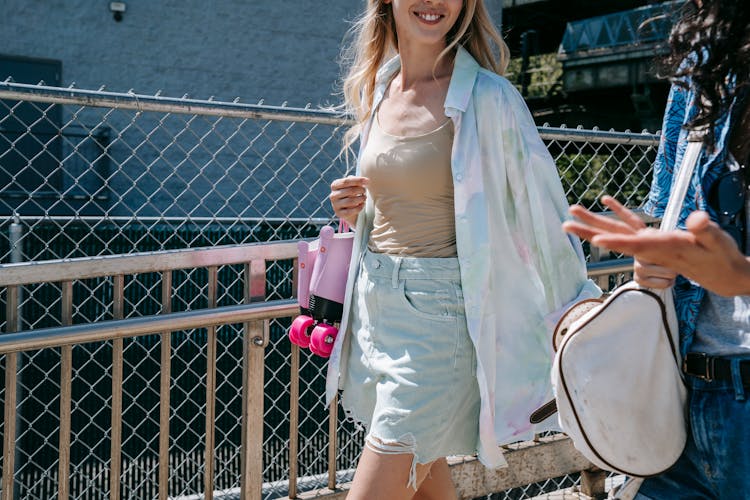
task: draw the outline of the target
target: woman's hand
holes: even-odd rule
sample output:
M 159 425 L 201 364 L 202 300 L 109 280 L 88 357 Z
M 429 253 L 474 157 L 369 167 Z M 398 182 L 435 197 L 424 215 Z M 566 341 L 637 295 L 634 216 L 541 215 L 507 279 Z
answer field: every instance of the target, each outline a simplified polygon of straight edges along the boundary
M 563 229 L 589 240 L 592 244 L 635 257 L 637 262 L 634 270 L 637 281 L 645 286 L 658 288 L 668 286 L 676 273 L 695 281 L 705 288 L 720 295 L 729 296 L 750 294 L 750 262 L 739 250 L 734 240 L 715 223 L 711 221 L 705 212 L 697 211 L 691 214 L 686 221 L 686 229 L 663 232 L 645 226 L 638 216 L 609 196 L 604 196 L 601 201 L 621 219 L 616 220 L 593 213 L 579 206 L 572 206 L 569 212 L 580 220 L 564 222 Z
M 563 223 L 563 230 L 575 234 L 594 243 L 595 238 L 598 241 L 600 236 L 625 235 L 631 236 L 656 230 L 647 228 L 641 218 L 629 209 L 610 196 L 604 196 L 601 201 L 621 219 L 619 220 L 596 214 L 578 205 L 570 206 L 570 213 L 576 217 L 579 221 L 570 221 Z M 670 268 L 647 262 L 636 257 L 633 269 L 633 278 L 639 285 L 651 288 L 667 288 L 673 285 L 678 274 Z M 598 242 L 597 246 L 606 246 Z M 611 250 L 620 251 L 614 248 Z
M 329 198 L 335 214 L 340 218 L 344 220 L 352 227 L 356 227 L 357 216 L 364 206 L 366 199 L 366 187 L 369 180 L 365 177 L 350 176 L 334 180 L 331 185 L 331 192 Z
M 608 235 L 630 235 L 643 234 L 650 231 L 642 220 L 633 212 L 609 196 L 604 196 L 601 201 L 616 214 L 620 220 L 596 214 L 578 205 L 570 206 L 570 213 L 576 217 L 579 221 L 568 221 L 563 224 L 564 230 L 575 234 L 592 242 L 600 236 L 604 237 Z M 673 286 L 677 273 L 669 268 L 644 261 L 636 257 L 634 265 L 634 280 L 641 286 L 660 289 Z M 597 246 L 605 246 L 600 243 L 596 243 Z

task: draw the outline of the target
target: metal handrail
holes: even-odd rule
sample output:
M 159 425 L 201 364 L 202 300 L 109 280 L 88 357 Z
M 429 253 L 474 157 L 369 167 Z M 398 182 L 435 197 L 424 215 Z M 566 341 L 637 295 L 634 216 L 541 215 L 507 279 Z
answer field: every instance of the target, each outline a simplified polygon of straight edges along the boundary
M 629 257 L 627 258 L 621 258 L 587 263 L 587 272 L 589 277 L 599 277 L 614 274 L 632 272 L 633 269 L 634 259 Z
M 5 264 L 0 265 L 0 287 L 25 285 L 50 281 L 50 277 L 54 276 L 54 281 L 80 280 L 107 276 L 169 271 L 199 267 L 240 264 L 259 259 L 266 260 L 275 260 L 292 259 L 297 257 L 297 244 L 295 240 L 270 243 L 257 243 L 221 246 L 205 248 L 168 250 L 127 254 L 98 256 Z
M 133 338 L 146 335 L 224 325 L 291 317 L 299 312 L 299 306 L 296 300 L 288 299 L 188 311 L 99 322 L 10 333 L 0 335 L 0 355 L 15 352 L 27 351 L 118 339 Z M 267 341 L 259 337 L 252 339 L 253 343 L 260 346 Z
M 94 91 L 72 88 L 65 88 L 7 82 L 0 82 L 0 99 L 5 99 L 96 107 L 109 107 L 144 111 L 251 119 L 264 119 L 336 125 L 351 125 L 354 121 L 333 110 L 272 106 L 260 104 L 229 103 L 210 100 L 191 99 L 186 96 L 181 98 L 174 98 L 157 95 L 152 96 L 132 93 L 121 93 L 98 90 Z
M 260 243 L 193 249 L 171 250 L 118 255 L 4 264 L 0 265 L 0 287 L 18 286 L 50 281 L 50 276 L 61 282 L 107 276 L 170 271 L 198 267 L 238 264 L 260 259 L 267 260 L 294 259 L 297 252 L 296 241 L 272 243 Z M 175 331 L 251 321 L 274 319 L 293 316 L 299 310 L 296 300 L 287 299 L 172 313 L 10 333 L 0 335 L 0 354 L 55 347 L 66 345 L 133 337 L 169 331 Z M 634 258 L 620 258 L 587 263 L 587 272 L 590 278 L 632 271 Z

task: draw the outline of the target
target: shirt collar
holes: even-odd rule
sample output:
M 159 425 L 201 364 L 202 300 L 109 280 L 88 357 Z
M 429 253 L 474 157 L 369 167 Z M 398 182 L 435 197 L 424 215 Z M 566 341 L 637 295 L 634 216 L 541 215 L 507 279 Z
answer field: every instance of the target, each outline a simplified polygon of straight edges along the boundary
M 465 112 L 473 89 L 475 80 L 480 67 L 478 63 L 465 48 L 459 45 L 454 63 L 454 67 L 447 94 L 445 104 L 446 110 L 450 108 Z
M 454 109 L 465 112 L 467 108 L 477 74 L 480 66 L 467 50 L 458 45 L 452 74 L 444 106 L 446 110 L 446 115 L 450 115 L 447 110 Z M 372 110 L 377 108 L 385 93 L 386 88 L 392 77 L 400 68 L 400 59 L 398 55 L 385 63 L 379 70 L 376 77 L 376 85 Z

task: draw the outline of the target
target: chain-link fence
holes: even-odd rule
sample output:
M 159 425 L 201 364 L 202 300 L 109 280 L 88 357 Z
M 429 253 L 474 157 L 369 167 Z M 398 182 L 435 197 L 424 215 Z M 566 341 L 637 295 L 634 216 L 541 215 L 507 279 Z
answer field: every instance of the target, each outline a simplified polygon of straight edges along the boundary
M 169 249 L 283 240 L 313 236 L 333 215 L 327 200 L 330 181 L 351 171 L 339 149 L 346 120 L 329 111 L 172 98 L 24 85 L 0 82 L 0 218 L 0 263 L 97 256 Z M 540 132 L 557 163 L 569 201 L 597 208 L 597 197 L 605 191 L 632 206 L 639 206 L 647 190 L 658 137 L 653 135 L 542 127 Z M 78 345 L 73 350 L 73 388 L 81 393 L 72 411 L 71 494 L 81 499 L 107 496 L 109 482 L 107 468 L 112 342 Z M 18 465 L 28 498 L 44 497 L 55 488 L 54 466 L 58 431 L 60 349 L 47 349 L 20 355 L 18 371 Z M 123 484 L 124 498 L 154 498 L 159 388 L 159 337 L 146 336 L 124 342 L 123 415 Z M 206 331 L 192 331 L 172 335 L 172 423 L 169 438 L 179 452 L 170 457 L 170 494 L 187 496 L 201 491 L 204 427 L 198 419 L 205 406 Z M 265 354 L 264 478 L 269 496 L 286 494 L 289 465 L 290 346 L 285 334 L 289 320 L 274 320 Z M 230 324 L 217 330 L 216 443 L 216 489 L 229 491 L 236 487 L 240 437 L 241 337 Z M 300 354 L 299 477 L 308 477 L 306 488 L 326 485 L 328 417 L 322 402 L 324 364 L 321 358 Z M 59 285 L 49 283 L 20 287 L 18 315 L 8 316 L 6 291 L 0 292 L 0 324 L 5 332 L 59 326 L 63 304 Z M 74 285 L 73 324 L 113 319 L 111 279 L 78 280 Z M 162 274 L 146 272 L 129 277 L 124 284 L 123 318 L 161 312 Z M 171 310 L 186 311 L 207 307 L 205 269 L 174 272 Z M 340 415 L 336 467 L 344 475 L 353 468 L 362 445 L 362 432 Z M 267 269 L 266 298 L 292 298 L 292 262 L 276 261 Z M 218 270 L 218 305 L 242 303 L 241 268 L 226 265 Z M 553 483 L 498 497 L 527 499 Z M 564 485 L 575 481 L 568 476 L 553 484 Z

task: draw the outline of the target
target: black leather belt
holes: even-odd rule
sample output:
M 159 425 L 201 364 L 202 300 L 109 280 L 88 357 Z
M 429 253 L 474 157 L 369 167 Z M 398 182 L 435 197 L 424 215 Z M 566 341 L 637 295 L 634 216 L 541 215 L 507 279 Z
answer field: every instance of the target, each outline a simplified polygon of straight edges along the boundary
M 682 368 L 684 373 L 709 381 L 715 380 L 722 381 L 731 381 L 731 360 L 726 358 L 712 357 L 704 353 L 688 353 L 684 359 Z M 744 385 L 750 385 L 750 360 L 744 360 L 740 362 L 740 375 Z

